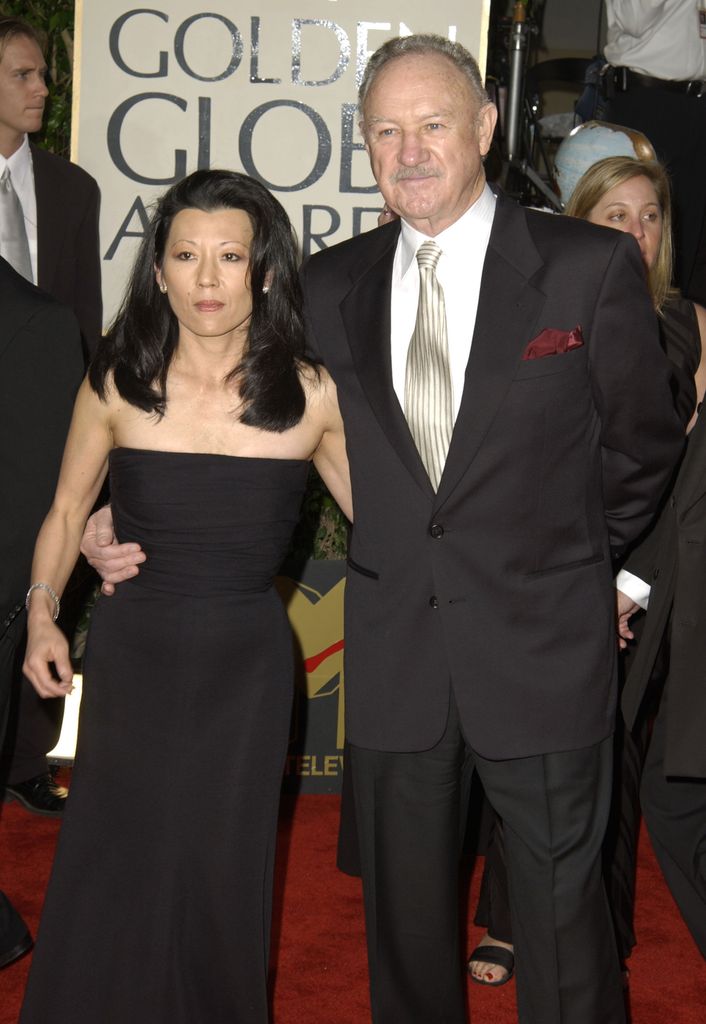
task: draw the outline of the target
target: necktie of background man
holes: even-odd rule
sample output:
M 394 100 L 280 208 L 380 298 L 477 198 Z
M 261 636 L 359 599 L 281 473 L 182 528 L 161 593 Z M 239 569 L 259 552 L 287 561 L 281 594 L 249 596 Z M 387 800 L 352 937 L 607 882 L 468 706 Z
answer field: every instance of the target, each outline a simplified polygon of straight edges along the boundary
M 28 240 L 25 227 L 22 207 L 12 183 L 10 169 L 6 166 L 0 178 L 0 252 L 4 259 L 12 265 L 14 269 L 32 283 L 33 277 Z

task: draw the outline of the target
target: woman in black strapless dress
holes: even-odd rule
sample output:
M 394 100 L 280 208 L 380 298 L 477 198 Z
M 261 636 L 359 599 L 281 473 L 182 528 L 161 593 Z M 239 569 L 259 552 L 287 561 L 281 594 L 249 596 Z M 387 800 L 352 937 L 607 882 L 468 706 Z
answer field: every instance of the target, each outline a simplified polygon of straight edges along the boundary
M 199 171 L 168 191 L 159 204 L 141 249 L 125 303 L 79 394 L 55 501 L 38 539 L 30 595 L 26 672 L 42 696 L 65 694 L 72 682 L 65 640 L 53 624 L 60 594 L 77 554 L 85 519 L 108 469 L 117 538 L 138 543 L 148 556 L 138 575 L 98 602 L 93 614 L 84 665 L 85 684 L 74 777 L 20 1019 L 29 1024 L 265 1024 L 272 880 L 277 814 L 292 698 L 292 642 L 286 615 L 272 584 L 296 522 L 311 458 L 349 516 L 350 498 L 342 430 L 333 383 L 305 361 L 294 243 L 285 211 L 261 185 L 241 174 Z

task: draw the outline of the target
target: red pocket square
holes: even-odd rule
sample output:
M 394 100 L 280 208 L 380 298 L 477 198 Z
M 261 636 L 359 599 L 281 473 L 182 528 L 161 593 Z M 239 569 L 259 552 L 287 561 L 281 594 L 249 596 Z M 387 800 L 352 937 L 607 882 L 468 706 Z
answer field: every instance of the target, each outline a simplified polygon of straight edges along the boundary
M 581 328 L 578 326 L 569 332 L 550 328 L 545 329 L 534 339 L 528 344 L 523 356 L 523 360 L 535 359 L 566 352 L 584 345 Z

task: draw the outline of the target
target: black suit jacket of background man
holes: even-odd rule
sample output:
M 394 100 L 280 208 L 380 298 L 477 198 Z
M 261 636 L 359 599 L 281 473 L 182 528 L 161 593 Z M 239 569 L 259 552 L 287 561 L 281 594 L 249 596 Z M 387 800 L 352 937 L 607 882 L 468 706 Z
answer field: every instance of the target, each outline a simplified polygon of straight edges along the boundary
M 31 144 L 37 208 L 38 286 L 73 310 L 78 320 L 89 355 L 94 352 L 102 334 L 102 311 L 99 236 L 99 191 L 96 181 L 77 165 Z
M 445 731 L 451 686 L 470 747 L 487 758 L 504 759 L 587 747 L 610 735 L 615 719 L 616 625 L 612 559 L 648 525 L 683 442 L 672 406 L 667 362 L 660 349 L 638 249 L 631 237 L 574 220 L 524 209 L 499 196 L 483 272 L 479 305 L 462 400 L 438 494 L 430 485 L 392 386 L 390 350 L 391 275 L 399 225 L 391 224 L 314 255 L 302 269 L 311 342 L 336 381 L 347 436 L 354 510 L 345 610 L 347 738 L 357 746 L 393 751 L 430 749 Z M 569 331 L 581 327 L 583 347 L 531 361 L 522 358 L 529 342 L 547 328 Z
M 72 312 L 16 273 L 6 261 L 0 259 L 0 467 L 0 490 L 4 497 L 0 505 L 0 623 L 24 597 L 30 580 L 31 561 L 37 533 L 52 501 L 74 399 L 83 375 L 83 358 L 78 324 Z M 0 678 L 0 727 L 11 684 L 11 666 L 5 657 Z M 24 616 L 13 627 L 13 634 L 21 644 L 24 621 Z

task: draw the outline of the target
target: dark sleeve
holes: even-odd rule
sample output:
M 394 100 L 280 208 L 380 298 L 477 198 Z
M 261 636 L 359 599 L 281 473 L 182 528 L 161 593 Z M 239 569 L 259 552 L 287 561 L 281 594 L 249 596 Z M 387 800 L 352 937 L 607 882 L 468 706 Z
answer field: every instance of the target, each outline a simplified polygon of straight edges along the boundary
M 656 523 L 629 554 L 622 567 L 624 569 L 651 586 L 659 563 L 659 553 L 662 546 L 663 535 L 669 527 L 669 513 L 665 508 Z
M 55 302 L 44 302 L 17 332 L 4 351 L 2 362 L 3 430 L 13 433 L 11 442 L 4 445 L 1 459 L 3 484 L 10 500 L 3 503 L 0 549 L 3 553 L 2 598 L 11 605 L 23 597 L 26 590 L 36 536 L 53 498 L 75 397 L 83 376 L 84 365 L 80 332 L 76 318 L 69 309 Z
M 670 386 L 670 366 L 660 346 L 655 315 L 645 286 L 644 273 L 638 248 L 632 236 L 621 235 L 606 271 L 597 303 L 591 338 L 590 362 L 593 392 L 600 419 L 604 509 L 614 556 L 622 558 L 628 546 L 646 530 L 655 514 L 684 446 L 684 430 L 674 409 Z
M 75 240 L 77 271 L 75 282 L 75 292 L 72 307 L 77 317 L 88 352 L 89 358 L 94 354 L 102 336 L 102 313 L 101 268 L 99 236 L 99 223 L 100 193 L 96 182 L 91 178 L 86 186 L 85 201 Z
M 696 313 L 693 303 L 680 297 L 667 300 L 658 323 L 663 348 L 672 366 L 672 377 L 671 384 L 675 408 L 685 429 L 694 414 L 696 404 L 696 387 L 694 378 L 701 359 L 701 341 Z

